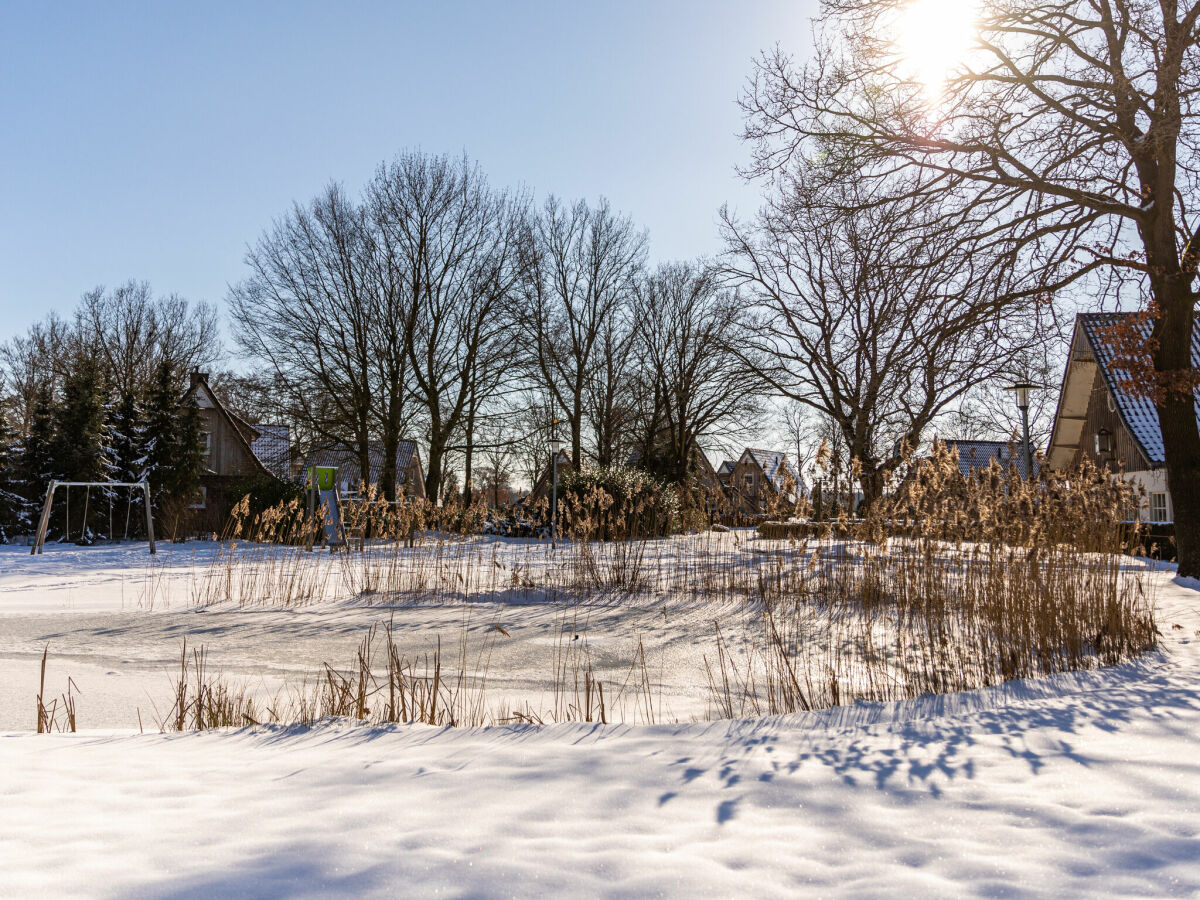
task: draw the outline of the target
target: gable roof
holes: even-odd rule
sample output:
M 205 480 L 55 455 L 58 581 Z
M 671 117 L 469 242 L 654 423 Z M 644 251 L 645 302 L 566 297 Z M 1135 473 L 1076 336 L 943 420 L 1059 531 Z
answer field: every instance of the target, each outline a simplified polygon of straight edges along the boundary
M 807 496 L 807 489 L 787 454 L 783 452 L 751 448 L 747 448 L 742 455 L 743 460 L 748 456 L 760 469 L 767 480 L 776 491 L 782 493 L 786 492 L 787 480 L 790 476 L 801 496 Z
M 969 477 L 973 472 L 986 469 L 994 459 L 1002 469 L 1006 469 L 1010 464 L 1015 465 L 1022 478 L 1027 478 L 1028 474 L 1025 470 L 1024 454 L 1018 445 L 1004 441 L 943 439 L 943 443 L 948 450 L 958 449 L 958 468 L 964 477 Z M 1037 463 L 1033 465 L 1036 471 Z
M 1129 389 L 1127 371 L 1121 368 L 1106 333 L 1113 326 L 1131 320 L 1133 313 L 1087 313 L 1077 315 L 1069 360 L 1064 374 L 1049 452 L 1050 463 L 1061 468 L 1070 464 L 1070 459 L 1081 445 L 1083 424 L 1086 419 L 1092 384 L 1097 371 L 1113 399 L 1117 413 L 1149 465 L 1155 468 L 1165 465 L 1165 450 L 1156 408 L 1152 400 Z M 1192 367 L 1200 367 L 1200 329 L 1193 329 Z M 1142 337 L 1148 337 L 1151 325 L 1147 322 L 1138 327 Z M 1197 417 L 1200 422 L 1200 398 L 1196 402 Z
M 335 443 L 312 449 L 305 458 L 303 466 L 333 466 L 339 468 L 339 480 L 355 488 L 364 481 L 367 485 L 378 485 L 382 476 L 384 453 L 382 441 L 370 441 L 368 445 L 369 464 L 370 469 L 365 479 L 361 474 L 357 451 L 348 443 Z M 403 485 L 406 480 L 408 469 L 414 458 L 420 467 L 419 449 L 414 441 L 404 440 L 398 442 L 395 459 L 397 485 Z
M 733 471 L 736 465 L 736 461 L 727 459 L 722 461 L 722 462 L 717 470 L 718 475 L 730 475 Z
M 191 385 L 181 400 L 181 404 L 194 400 L 201 391 L 208 402 L 226 421 L 250 460 L 263 474 L 270 474 L 259 457 L 254 452 L 250 441 L 256 437 L 253 428 L 249 437 L 245 429 L 249 427 L 244 421 L 229 411 L 208 384 L 208 374 L 194 371 L 191 374 Z

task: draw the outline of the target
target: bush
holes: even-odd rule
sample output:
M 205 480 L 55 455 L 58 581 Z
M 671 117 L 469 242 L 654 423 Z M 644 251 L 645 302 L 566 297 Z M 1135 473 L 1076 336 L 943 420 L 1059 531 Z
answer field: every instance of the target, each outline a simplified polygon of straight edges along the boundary
M 664 536 L 679 530 L 681 525 L 681 509 L 676 491 L 642 470 L 619 466 L 589 468 L 568 473 L 561 478 L 559 485 L 559 514 L 567 533 L 583 539 L 618 540 Z
M 302 486 L 282 480 L 272 475 L 261 474 L 238 480 L 229 490 L 229 497 L 234 498 L 248 498 L 243 514 L 253 520 L 269 509 L 285 505 L 293 500 L 304 501 L 304 491 Z

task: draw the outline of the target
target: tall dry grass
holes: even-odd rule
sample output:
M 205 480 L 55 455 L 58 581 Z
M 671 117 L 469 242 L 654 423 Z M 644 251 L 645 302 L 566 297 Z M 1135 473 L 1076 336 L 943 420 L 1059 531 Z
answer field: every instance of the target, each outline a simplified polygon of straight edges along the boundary
M 905 482 L 862 520 L 825 523 L 811 539 L 785 541 L 796 553 L 790 562 L 781 551 L 774 565 L 761 567 L 752 627 L 735 640 L 718 628 L 715 659 L 705 661 L 711 700 L 716 714 L 727 717 L 797 711 L 862 701 L 887 701 L 978 688 L 1009 680 L 1117 664 L 1157 646 L 1153 598 L 1126 554 L 1140 539 L 1127 517 L 1135 499 L 1132 487 L 1085 463 L 1068 477 L 1047 471 L 1028 482 L 995 464 L 964 478 L 952 454 L 937 446 L 932 457 L 915 464 Z
M 625 604 L 710 611 L 715 622 L 700 678 L 715 716 L 732 717 L 813 709 L 861 700 L 886 701 L 981 687 L 1008 680 L 1121 663 L 1157 645 L 1152 597 L 1125 555 L 1140 539 L 1125 519 L 1136 498 L 1128 485 L 1086 465 L 1066 477 L 1046 470 L 1028 482 L 994 465 L 965 479 L 950 452 L 936 446 L 931 458 L 913 464 L 902 483 L 863 518 L 780 526 L 781 540 L 742 531 L 673 538 L 647 537 L 646 509 L 629 507 L 642 525 L 610 516 L 600 497 L 592 497 L 569 513 L 565 538 L 553 551 L 545 541 L 484 538 L 461 533 L 479 520 L 471 510 L 436 511 L 423 504 L 390 505 L 369 496 L 347 513 L 347 526 L 362 533 L 361 545 L 329 553 L 311 551 L 318 525 L 296 502 L 232 524 L 229 541 L 192 580 L 194 603 L 287 608 L 328 601 L 367 605 L 543 603 L 559 611 L 558 638 L 546 661 L 553 696 L 548 704 L 505 704 L 488 693 L 488 665 L 502 628 L 470 647 L 464 630 L 456 652 L 406 657 L 395 648 L 390 625 L 367 635 L 352 666 L 326 666 L 308 687 L 256 709 L 237 690 L 205 691 L 203 656 L 183 662 L 192 682 L 173 708 L 172 728 L 290 720 L 309 723 L 329 714 L 371 721 L 455 725 L 503 722 L 658 720 L 663 712 L 645 647 L 638 643 L 622 679 L 601 679 L 592 663 L 586 609 Z

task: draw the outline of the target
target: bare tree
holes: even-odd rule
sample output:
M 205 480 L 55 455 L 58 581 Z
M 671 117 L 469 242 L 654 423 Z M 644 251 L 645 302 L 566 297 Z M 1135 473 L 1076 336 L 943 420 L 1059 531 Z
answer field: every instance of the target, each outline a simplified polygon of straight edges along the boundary
M 347 442 L 355 449 L 361 473 L 371 472 L 370 449 L 381 391 L 376 366 L 375 308 L 369 250 L 369 221 L 362 208 L 353 203 L 338 185 L 331 185 L 305 208 L 298 204 L 248 251 L 245 259 L 253 274 L 230 290 L 229 305 L 236 340 L 246 354 L 268 366 L 288 393 L 288 403 L 318 441 L 333 443 Z
M 178 377 L 192 369 L 212 365 L 221 353 L 216 309 L 205 302 L 192 303 L 175 294 L 155 297 L 148 283 L 131 280 L 110 291 L 98 287 L 84 294 L 75 313 L 75 329 L 78 341 L 98 357 L 105 381 L 119 394 L 141 396 L 147 393 L 157 367 L 164 361 Z
M 646 240 L 627 217 L 618 216 L 604 199 L 594 208 L 582 200 L 568 207 L 554 197 L 549 197 L 532 223 L 525 247 L 525 276 L 523 283 L 529 345 L 529 368 L 562 412 L 570 428 L 572 464 L 578 469 L 583 458 L 583 427 L 586 417 L 589 382 L 596 376 L 606 331 L 631 297 L 634 279 L 644 261 Z
M 636 368 L 634 356 L 638 347 L 639 330 L 628 315 L 614 313 L 602 323 L 596 349 L 596 361 L 585 387 L 585 401 L 584 416 L 594 438 L 595 459 L 599 466 L 608 466 L 624 462 L 633 444 L 633 434 L 636 417 Z
M 428 430 L 427 495 L 435 501 L 440 497 L 446 454 L 454 450 L 453 437 L 466 426 L 469 447 L 476 413 L 500 383 L 512 350 L 513 322 L 508 313 L 521 270 L 518 245 L 524 231 L 525 198 L 494 191 L 478 167 L 467 160 L 408 153 L 380 168 L 370 188 L 371 201 L 388 249 L 388 264 L 408 290 L 409 313 L 404 341 L 414 393 L 421 405 Z
M 878 498 L 888 474 L 901 462 L 901 445 L 916 446 L 927 426 L 975 385 L 998 376 L 1016 354 L 1038 339 L 1036 303 L 1017 306 L 1006 301 L 1002 271 L 964 250 L 939 207 L 905 202 L 867 202 L 854 183 L 826 183 L 817 194 L 785 179 L 753 224 L 742 225 L 726 214 L 727 274 L 746 286 L 754 321 L 748 346 L 765 361 L 760 372 L 774 390 L 829 417 L 840 428 L 851 457 L 861 466 L 861 486 L 868 501 Z
M 732 291 L 721 289 L 715 270 L 702 264 L 671 263 L 638 282 L 633 314 L 640 324 L 635 351 L 642 363 L 644 408 L 640 453 L 643 466 L 676 483 L 693 474 L 701 437 L 715 433 L 750 429 L 757 422 L 764 385 L 753 349 L 747 343 L 749 323 L 742 302 Z
M 0 359 L 7 373 L 15 424 L 19 435 L 27 436 L 38 396 L 49 397 L 55 393 L 63 371 L 63 362 L 70 349 L 71 339 L 70 328 L 65 321 L 51 313 L 46 319 L 31 326 L 25 335 L 14 337 L 0 346 Z
M 1003 248 L 1010 266 L 1034 275 L 1030 291 L 1061 287 L 1097 271 L 1121 269 L 1137 280 L 1153 314 L 1152 334 L 1144 349 L 1153 359 L 1153 380 L 1145 386 L 1158 410 L 1175 508 L 1180 574 L 1200 575 L 1200 437 L 1194 405 L 1199 377 L 1191 360 L 1200 236 L 1189 212 L 1200 178 L 1198 162 L 1200 78 L 1200 2 L 1193 0 L 1016 0 L 979 4 L 973 45 L 938 85 L 923 80 L 893 42 L 900 0 L 827 0 L 818 30 L 818 53 L 799 71 L 780 50 L 762 57 L 744 102 L 748 117 L 747 136 L 756 143 L 754 174 L 775 173 L 805 164 L 856 172 L 861 180 L 889 177 L 898 170 L 915 170 L 914 189 L 922 198 L 950 191 L 966 195 L 978 229 L 974 240 Z

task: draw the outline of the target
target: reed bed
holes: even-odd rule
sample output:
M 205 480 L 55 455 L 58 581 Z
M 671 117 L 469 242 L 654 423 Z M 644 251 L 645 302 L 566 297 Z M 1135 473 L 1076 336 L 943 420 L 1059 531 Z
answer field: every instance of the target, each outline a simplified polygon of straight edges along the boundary
M 1127 555 L 1140 537 L 1124 520 L 1136 499 L 1128 485 L 1086 465 L 1066 478 L 1047 471 L 1027 482 L 995 465 L 966 479 L 945 449 L 935 447 L 933 457 L 911 465 L 894 490 L 862 519 L 803 524 L 807 537 L 769 540 L 744 529 L 655 538 L 606 514 L 603 533 L 625 538 L 597 541 L 586 508 L 575 508 L 556 550 L 546 542 L 464 534 L 478 518 L 471 510 L 432 511 L 367 501 L 352 512 L 351 526 L 362 534 L 358 546 L 325 553 L 315 543 L 316 526 L 295 503 L 234 524 L 229 541 L 192 580 L 193 603 L 287 609 L 324 602 L 395 608 L 417 604 L 549 604 L 564 618 L 547 661 L 552 702 L 509 704 L 487 686 L 488 661 L 501 625 L 471 649 L 465 629 L 450 657 L 437 648 L 412 659 L 398 653 L 389 625 L 371 630 L 351 667 L 324 666 L 309 687 L 258 709 L 235 690 L 204 694 L 204 655 L 191 658 L 192 687 L 173 707 L 172 728 L 289 720 L 307 723 L 331 714 L 378 722 L 474 725 L 503 722 L 658 721 L 663 713 L 645 647 L 638 641 L 623 679 L 600 679 L 590 657 L 587 609 L 626 605 L 711 612 L 710 650 L 697 677 L 714 717 L 772 714 L 978 688 L 1014 679 L 1117 664 L 1157 646 L 1153 598 Z

